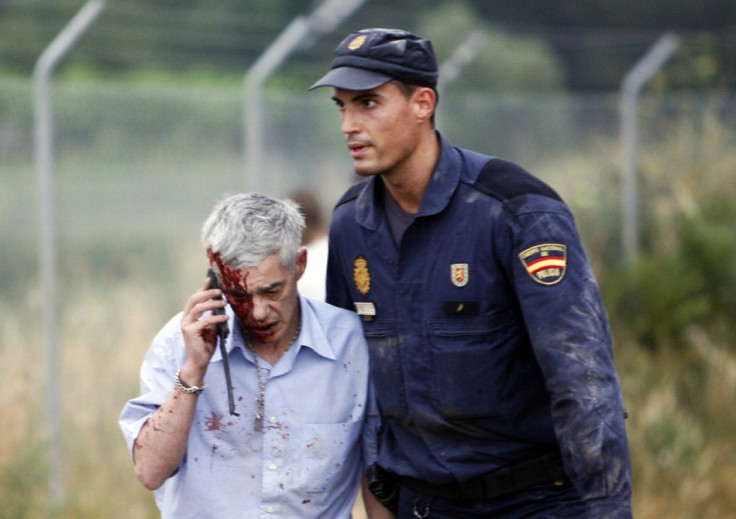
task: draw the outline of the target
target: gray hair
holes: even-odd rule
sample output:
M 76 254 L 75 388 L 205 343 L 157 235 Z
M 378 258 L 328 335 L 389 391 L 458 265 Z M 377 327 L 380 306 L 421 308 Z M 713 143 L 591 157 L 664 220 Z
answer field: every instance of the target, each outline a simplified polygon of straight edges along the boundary
M 227 196 L 217 203 L 202 228 L 201 240 L 205 249 L 219 256 L 223 264 L 240 270 L 258 265 L 271 254 L 278 253 L 282 265 L 293 271 L 305 224 L 303 216 L 295 203 L 289 200 L 280 200 L 258 193 L 246 193 Z

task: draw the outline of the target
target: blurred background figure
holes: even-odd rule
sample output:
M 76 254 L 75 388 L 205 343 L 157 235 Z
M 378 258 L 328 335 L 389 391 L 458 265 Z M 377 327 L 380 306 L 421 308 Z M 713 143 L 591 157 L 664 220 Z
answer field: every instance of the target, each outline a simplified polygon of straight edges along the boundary
M 307 188 L 302 188 L 291 193 L 288 197 L 299 205 L 301 210 L 305 217 L 306 228 L 303 233 L 302 245 L 306 246 L 308 251 L 306 272 L 298 282 L 299 292 L 305 296 L 321 300 L 325 300 L 325 284 L 328 249 L 328 227 L 321 204 L 314 192 Z

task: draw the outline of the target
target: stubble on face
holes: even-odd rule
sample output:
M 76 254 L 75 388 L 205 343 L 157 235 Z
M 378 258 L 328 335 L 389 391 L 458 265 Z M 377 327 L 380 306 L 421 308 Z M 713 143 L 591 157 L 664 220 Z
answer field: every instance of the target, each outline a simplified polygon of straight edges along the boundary
M 359 92 L 336 90 L 336 99 L 342 104 L 344 112 L 343 117 L 351 118 L 343 129 L 356 173 L 361 176 L 382 175 L 389 175 L 394 171 L 400 170 L 405 162 L 410 159 L 415 149 L 416 136 L 411 102 L 394 82 L 389 82 L 374 90 Z

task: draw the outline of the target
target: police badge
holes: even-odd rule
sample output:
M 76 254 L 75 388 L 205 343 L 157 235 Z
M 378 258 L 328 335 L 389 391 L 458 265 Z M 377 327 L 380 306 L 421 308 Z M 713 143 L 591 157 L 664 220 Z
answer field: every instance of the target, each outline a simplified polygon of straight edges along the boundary
M 362 256 L 358 256 L 354 261 L 354 266 L 353 271 L 356 288 L 361 295 L 365 296 L 370 290 L 371 279 L 367 260 Z

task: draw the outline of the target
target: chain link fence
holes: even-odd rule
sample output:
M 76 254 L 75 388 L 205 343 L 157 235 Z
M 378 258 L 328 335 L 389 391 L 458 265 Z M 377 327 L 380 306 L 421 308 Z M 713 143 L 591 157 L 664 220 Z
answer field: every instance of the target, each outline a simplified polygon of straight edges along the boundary
M 326 90 L 313 92 L 269 92 L 264 96 L 266 120 L 261 129 L 264 143 L 262 171 L 246 171 L 243 141 L 243 95 L 240 87 L 165 86 L 92 82 L 58 82 L 53 89 L 55 145 L 55 186 L 59 240 L 62 245 L 138 242 L 148 239 L 163 243 L 196 243 L 198 229 L 213 203 L 223 194 L 257 188 L 275 196 L 284 196 L 297 187 L 313 188 L 327 211 L 355 178 L 339 129 L 339 115 Z M 451 91 L 439 100 L 438 127 L 455 145 L 514 160 L 558 190 L 578 216 L 585 241 L 594 248 L 603 228 L 606 242 L 615 242 L 620 222 L 620 168 L 618 96 L 614 94 L 497 95 L 490 93 L 459 94 Z M 33 102 L 30 80 L 0 80 L 0 165 L 1 171 L 0 236 L 4 244 L 14 243 L 15 260 L 28 267 L 37 236 L 37 181 L 33 147 Z M 735 127 L 736 100 L 728 92 L 649 96 L 642 99 L 640 132 L 642 155 L 682 132 L 683 123 L 695 129 L 715 118 L 724 128 Z M 703 156 L 696 136 L 691 143 L 678 142 L 678 152 L 707 161 L 718 158 Z

